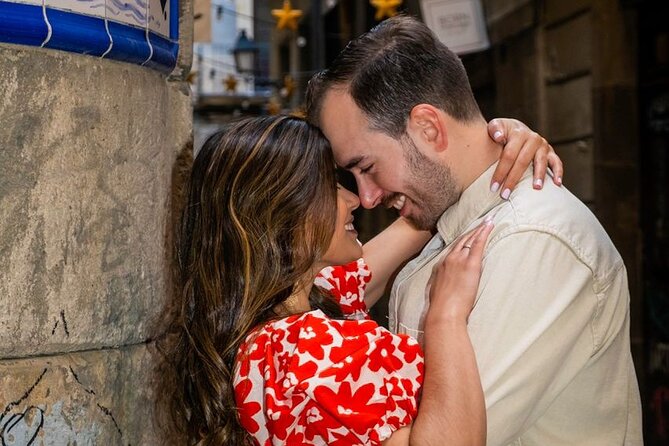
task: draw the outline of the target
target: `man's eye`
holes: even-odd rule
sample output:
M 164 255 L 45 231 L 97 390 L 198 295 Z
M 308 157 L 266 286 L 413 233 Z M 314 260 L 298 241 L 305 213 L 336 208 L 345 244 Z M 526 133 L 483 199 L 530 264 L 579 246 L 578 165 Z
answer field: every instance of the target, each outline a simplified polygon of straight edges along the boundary
M 364 174 L 365 173 L 369 172 L 373 166 L 373 164 L 369 165 L 369 166 L 365 168 L 361 168 L 360 172 Z

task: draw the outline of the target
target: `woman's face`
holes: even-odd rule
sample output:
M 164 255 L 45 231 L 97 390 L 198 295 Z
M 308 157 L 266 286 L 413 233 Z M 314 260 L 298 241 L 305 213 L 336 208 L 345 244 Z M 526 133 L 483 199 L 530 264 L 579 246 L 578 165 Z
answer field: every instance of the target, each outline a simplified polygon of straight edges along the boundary
M 329 246 L 322 260 L 325 265 L 341 265 L 349 263 L 358 259 L 362 256 L 362 248 L 357 239 L 357 232 L 354 228 L 353 223 L 353 217 L 352 213 L 360 204 L 359 197 L 338 184 L 337 189 L 337 214 L 335 230 Z

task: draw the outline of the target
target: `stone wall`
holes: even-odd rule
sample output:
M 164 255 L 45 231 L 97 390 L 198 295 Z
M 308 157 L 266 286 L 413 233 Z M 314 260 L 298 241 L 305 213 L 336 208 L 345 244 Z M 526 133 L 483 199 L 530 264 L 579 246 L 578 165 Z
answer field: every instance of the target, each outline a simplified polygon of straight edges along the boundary
M 177 157 L 192 148 L 192 113 L 189 94 L 183 76 L 190 66 L 192 30 L 191 2 L 182 2 L 181 48 L 178 67 L 169 79 L 147 68 L 52 50 L 0 44 L 0 296 L 0 444 L 14 445 L 35 444 L 98 444 L 109 445 L 164 444 L 153 422 L 153 384 L 151 374 L 155 358 L 152 340 L 157 334 L 155 326 L 170 294 L 170 267 L 172 232 L 174 174 Z

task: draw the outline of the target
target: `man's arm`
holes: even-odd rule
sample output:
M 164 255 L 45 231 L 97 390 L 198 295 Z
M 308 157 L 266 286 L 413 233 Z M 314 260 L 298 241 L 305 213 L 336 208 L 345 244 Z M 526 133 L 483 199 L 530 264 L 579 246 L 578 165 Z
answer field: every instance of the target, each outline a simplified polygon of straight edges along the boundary
M 497 241 L 493 240 L 485 259 L 477 303 L 469 319 L 469 330 L 479 366 L 488 414 L 488 446 L 507 445 L 519 437 L 537 420 L 584 366 L 594 352 L 591 322 L 597 309 L 597 300 L 594 294 L 592 273 L 567 245 L 552 235 L 534 230 L 509 235 Z

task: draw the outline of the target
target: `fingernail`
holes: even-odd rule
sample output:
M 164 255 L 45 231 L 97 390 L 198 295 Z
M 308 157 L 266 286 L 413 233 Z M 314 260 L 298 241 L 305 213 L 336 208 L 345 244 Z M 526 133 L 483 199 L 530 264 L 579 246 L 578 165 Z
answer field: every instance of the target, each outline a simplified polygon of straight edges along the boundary
M 557 177 L 558 184 L 561 185 L 562 185 L 562 177 Z
M 502 138 L 503 134 L 501 131 L 496 131 L 493 136 L 495 140 L 500 140 L 498 139 Z
M 495 193 L 496 192 L 499 190 L 500 186 L 501 185 L 497 182 L 494 182 L 491 186 L 491 192 Z
M 534 186 L 539 189 L 543 187 L 543 180 L 539 178 L 537 178 L 534 182 Z
M 489 215 L 485 217 L 484 222 L 485 225 L 489 225 L 491 224 L 493 220 L 493 216 L 491 215 Z
M 504 200 L 508 200 L 509 197 L 511 193 L 511 190 L 509 188 L 505 188 L 501 195 L 501 196 Z

